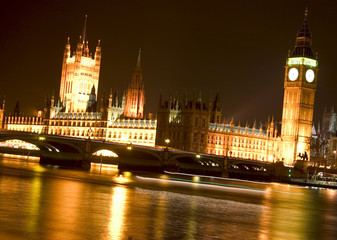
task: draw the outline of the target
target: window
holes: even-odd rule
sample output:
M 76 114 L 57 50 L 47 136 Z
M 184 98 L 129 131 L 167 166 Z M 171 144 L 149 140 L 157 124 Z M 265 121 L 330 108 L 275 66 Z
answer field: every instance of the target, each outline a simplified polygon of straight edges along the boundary
M 198 117 L 196 117 L 195 120 L 195 126 L 198 126 Z

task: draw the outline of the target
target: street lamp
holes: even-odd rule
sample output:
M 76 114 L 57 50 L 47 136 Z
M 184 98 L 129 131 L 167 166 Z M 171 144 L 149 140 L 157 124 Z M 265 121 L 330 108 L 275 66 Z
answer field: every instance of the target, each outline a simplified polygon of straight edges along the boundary
M 170 144 L 170 139 L 165 139 L 166 146 L 166 150 L 168 150 L 169 142 Z

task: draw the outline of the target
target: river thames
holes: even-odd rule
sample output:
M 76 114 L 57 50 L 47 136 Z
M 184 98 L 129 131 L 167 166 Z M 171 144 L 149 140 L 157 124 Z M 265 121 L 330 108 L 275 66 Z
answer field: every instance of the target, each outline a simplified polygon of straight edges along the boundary
M 2 157 L 0 161 L 0 239 L 75 239 L 138 239 L 249 239 L 335 239 L 337 235 L 337 190 L 313 188 L 274 183 L 263 183 L 220 178 L 200 177 L 177 174 L 118 173 L 117 167 L 94 165 L 90 172 L 39 166 L 37 160 Z

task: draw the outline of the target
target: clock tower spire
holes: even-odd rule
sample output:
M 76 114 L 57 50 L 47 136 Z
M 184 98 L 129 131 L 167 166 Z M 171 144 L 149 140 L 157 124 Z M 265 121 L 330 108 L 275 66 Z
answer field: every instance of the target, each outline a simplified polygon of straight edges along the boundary
M 281 132 L 282 146 L 282 157 L 285 164 L 293 165 L 299 155 L 306 155 L 310 158 L 310 145 L 312 125 L 313 119 L 314 103 L 317 81 L 318 62 L 314 55 L 311 47 L 312 45 L 312 38 L 308 26 L 307 17 L 308 19 L 308 10 L 306 9 L 302 27 L 297 35 L 294 49 L 290 53 L 286 62 L 284 84 L 284 95 L 282 119 L 282 128 Z

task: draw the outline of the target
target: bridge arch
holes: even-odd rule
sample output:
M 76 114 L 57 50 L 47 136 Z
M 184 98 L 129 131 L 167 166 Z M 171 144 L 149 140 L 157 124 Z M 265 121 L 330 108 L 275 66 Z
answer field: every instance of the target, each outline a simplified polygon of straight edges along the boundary
M 92 155 L 106 157 L 119 157 L 116 152 L 106 149 L 103 149 L 99 150 L 93 153 Z
M 188 173 L 197 174 L 203 174 L 221 176 L 223 167 L 222 166 L 221 162 L 209 156 L 205 155 L 193 154 L 189 153 L 183 154 L 179 153 L 172 156 L 168 159 L 167 163 L 167 167 L 169 170 Z
M 16 134 L 2 134 L 0 137 L 0 141 L 14 140 L 18 140 L 26 142 L 36 146 L 40 151 L 53 152 L 62 152 L 71 153 L 82 154 L 84 153 L 82 149 L 74 144 L 68 142 L 63 139 L 59 139 L 55 137 L 46 137 L 43 135 L 36 135 L 20 134 L 14 135 Z

